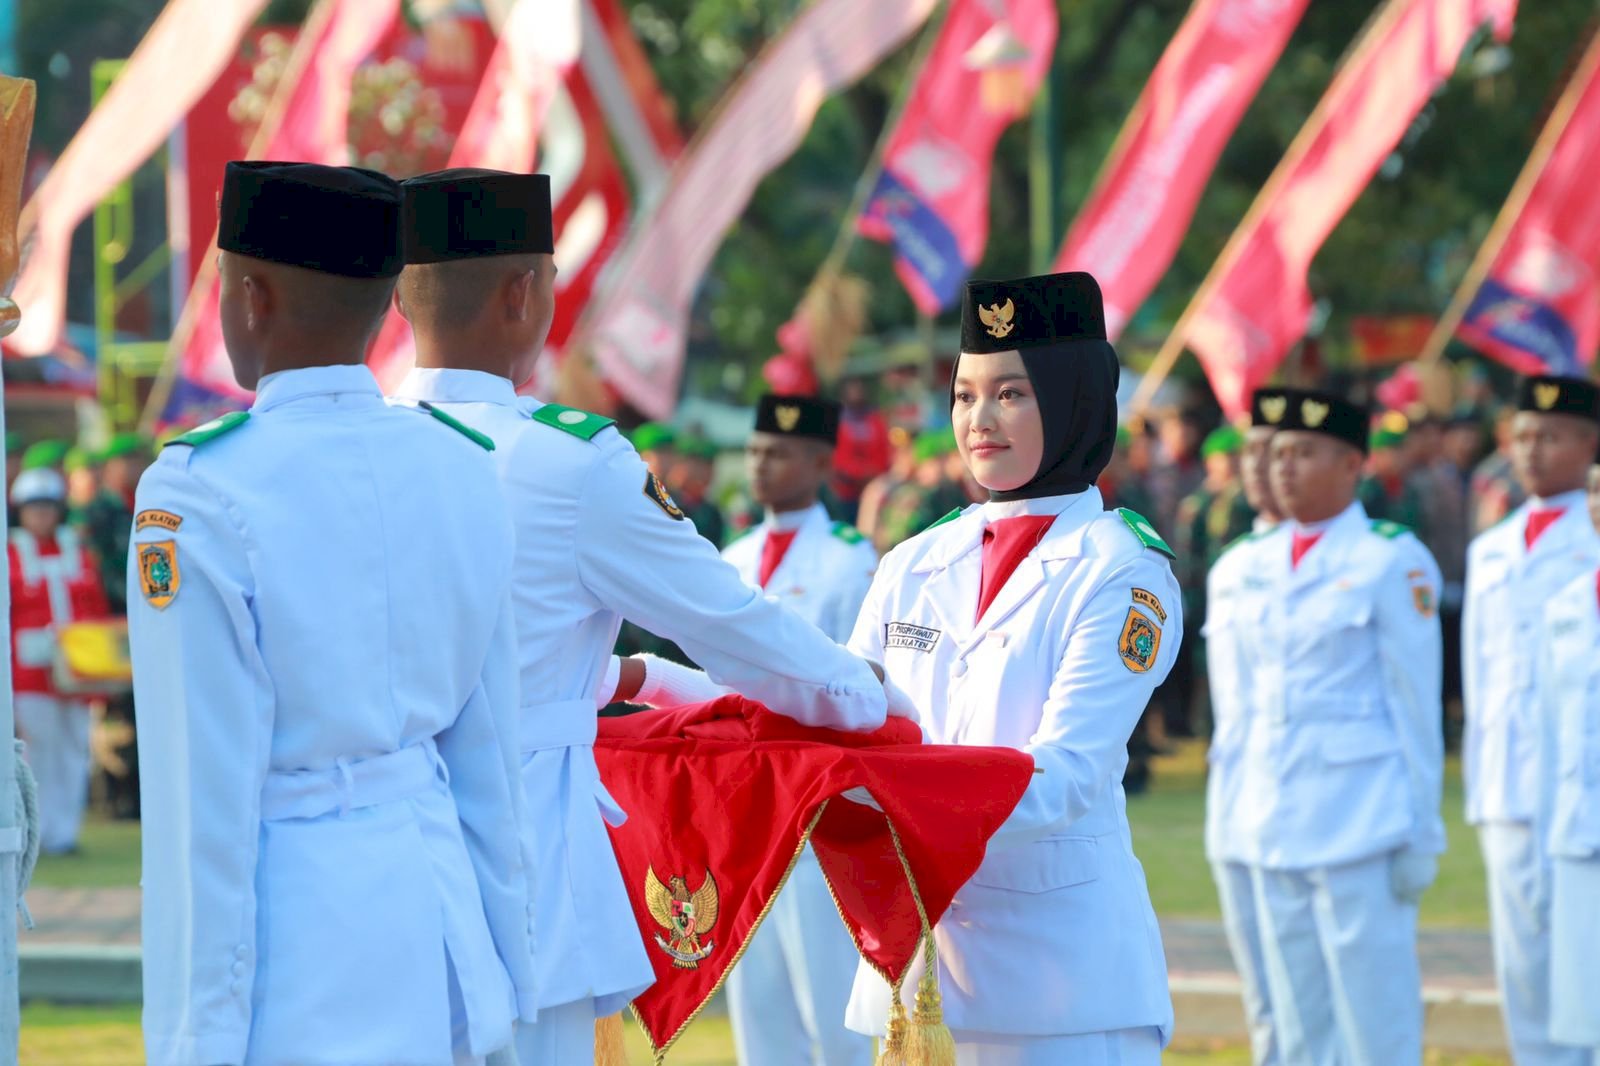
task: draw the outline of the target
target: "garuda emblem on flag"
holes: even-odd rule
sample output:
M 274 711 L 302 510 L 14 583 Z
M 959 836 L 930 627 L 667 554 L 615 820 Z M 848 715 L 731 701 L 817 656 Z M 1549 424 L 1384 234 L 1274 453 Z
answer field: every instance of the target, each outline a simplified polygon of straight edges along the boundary
M 684 969 L 697 969 L 701 961 L 710 956 L 716 943 L 701 938 L 708 935 L 718 921 L 719 899 L 716 882 L 708 870 L 700 887 L 690 894 L 685 877 L 672 875 L 668 884 L 663 884 L 651 867 L 647 872 L 645 891 L 648 910 L 667 935 L 655 934 L 655 943 L 672 958 L 674 967 Z

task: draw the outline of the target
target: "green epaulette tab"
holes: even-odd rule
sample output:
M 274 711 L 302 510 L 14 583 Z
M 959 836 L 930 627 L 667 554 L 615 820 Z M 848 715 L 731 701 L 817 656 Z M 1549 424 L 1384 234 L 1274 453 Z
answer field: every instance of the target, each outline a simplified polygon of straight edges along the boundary
M 419 406 L 428 412 L 436 419 L 460 433 L 487 451 L 494 451 L 496 446 L 493 440 L 485 434 L 466 425 L 436 406 L 426 401 L 419 401 Z
M 853 526 L 845 522 L 837 521 L 832 524 L 831 531 L 834 536 L 849 544 L 857 544 L 863 542 L 865 538 L 863 534 Z
M 1388 539 L 1394 539 L 1404 534 L 1411 533 L 1411 528 L 1402 524 L 1388 520 L 1379 519 L 1371 521 L 1371 530 L 1378 535 Z
M 169 441 L 168 445 L 184 445 L 195 447 L 202 445 L 235 429 L 250 419 L 250 413 L 243 411 L 235 411 L 203 424 Z
M 544 404 L 530 415 L 533 420 L 585 440 L 590 440 L 604 429 L 615 424 L 613 419 L 557 404 Z
M 1160 536 L 1143 516 L 1127 508 L 1117 508 L 1115 513 L 1119 515 L 1138 539 L 1147 547 L 1157 551 L 1171 559 L 1176 559 L 1175 552 Z
M 964 508 L 957 507 L 936 521 L 930 524 L 926 529 L 930 530 L 952 521 L 960 516 Z

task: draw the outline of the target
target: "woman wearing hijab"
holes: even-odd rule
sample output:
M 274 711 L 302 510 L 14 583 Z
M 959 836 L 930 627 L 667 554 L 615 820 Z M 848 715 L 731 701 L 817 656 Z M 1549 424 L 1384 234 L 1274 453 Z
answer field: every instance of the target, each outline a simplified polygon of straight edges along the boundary
M 883 664 L 892 704 L 911 711 L 934 743 L 1009 746 L 1032 754 L 1037 773 L 1018 807 L 989 845 L 988 856 L 936 929 L 945 1018 L 956 1039 L 959 1066 L 1140 1066 L 1158 1063 L 1173 1022 L 1163 949 L 1141 866 L 1133 853 L 1122 785 L 1127 743 L 1153 691 L 1173 665 L 1182 637 L 1179 589 L 1169 567 L 1170 551 L 1144 518 L 1126 510 L 1106 511 L 1094 482 L 1110 458 L 1115 438 L 1118 362 L 1106 339 L 1099 287 L 1089 274 L 1073 273 L 967 285 L 960 354 L 949 399 L 961 457 L 989 499 L 951 514 L 884 557 L 852 635 L 851 650 Z M 882 1024 L 891 992 L 881 978 L 864 967 L 858 974 L 847 1021 L 864 1032 Z M 903 984 L 909 1010 L 919 973 Z

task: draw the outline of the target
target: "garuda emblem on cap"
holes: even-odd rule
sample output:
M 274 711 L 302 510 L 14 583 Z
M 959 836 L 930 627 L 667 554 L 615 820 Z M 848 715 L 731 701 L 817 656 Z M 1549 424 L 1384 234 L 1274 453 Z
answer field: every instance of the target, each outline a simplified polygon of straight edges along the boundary
M 1552 383 L 1541 383 L 1535 385 L 1533 389 L 1535 404 L 1541 410 L 1549 411 L 1555 406 L 1560 397 L 1560 386 Z
M 1003 338 L 1010 334 L 1014 328 L 1013 320 L 1015 313 L 1014 303 L 1009 297 L 1004 304 L 978 305 L 978 316 L 989 334 L 996 338 Z
M 1260 402 L 1261 411 L 1267 422 L 1274 424 L 1280 423 L 1286 412 L 1288 398 L 1280 395 L 1263 397 Z
M 691 894 L 684 877 L 673 874 L 664 885 L 651 868 L 647 869 L 645 892 L 648 911 L 666 935 L 655 934 L 655 944 L 672 958 L 674 967 L 693 970 L 714 951 L 715 942 L 703 939 L 717 923 L 719 912 L 719 896 L 715 881 L 708 869 L 700 887 Z
M 1306 427 L 1312 429 L 1319 428 L 1326 419 L 1330 411 L 1329 405 L 1318 401 L 1308 399 L 1302 402 L 1301 412 L 1303 421 Z
M 774 410 L 775 421 L 782 432 L 792 432 L 798 424 L 801 414 L 801 409 L 796 405 L 788 404 L 776 406 Z

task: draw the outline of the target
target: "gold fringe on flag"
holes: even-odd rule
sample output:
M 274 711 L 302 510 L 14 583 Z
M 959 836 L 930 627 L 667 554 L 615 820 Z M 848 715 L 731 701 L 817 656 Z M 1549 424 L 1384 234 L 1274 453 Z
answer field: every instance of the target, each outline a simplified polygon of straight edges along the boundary
M 915 1004 L 905 1043 L 906 1066 L 956 1066 L 956 1049 L 952 1034 L 943 1021 L 942 1000 L 937 977 L 938 955 L 933 935 L 924 918 L 924 953 L 925 967 L 915 998 Z
M 618 1014 L 596 1019 L 594 1033 L 595 1041 L 594 1066 L 628 1066 L 624 1040 L 624 1023 L 622 1015 Z
M 867 324 L 871 287 L 862 277 L 825 269 L 812 282 L 800 303 L 799 314 L 805 326 L 810 345 L 813 365 L 823 382 L 833 384 L 842 375 L 850 349 Z

